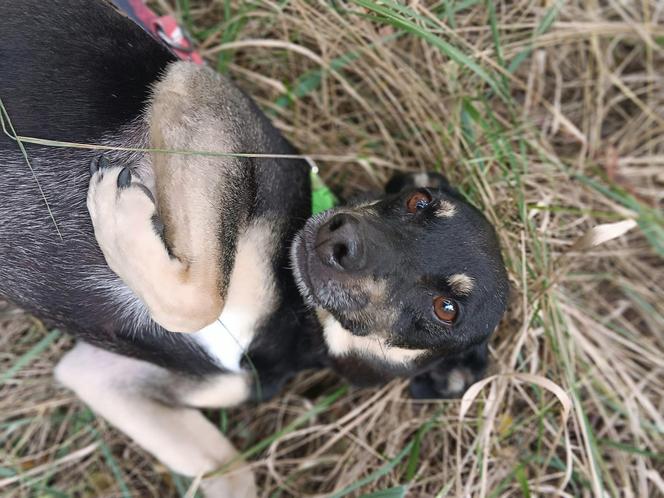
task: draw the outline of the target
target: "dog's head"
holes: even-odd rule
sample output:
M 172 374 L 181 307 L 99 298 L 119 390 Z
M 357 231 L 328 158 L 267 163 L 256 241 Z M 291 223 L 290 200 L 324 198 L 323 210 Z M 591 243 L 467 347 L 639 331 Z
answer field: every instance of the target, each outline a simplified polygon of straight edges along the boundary
M 497 325 L 505 309 L 508 295 L 508 283 L 498 243 L 493 228 L 479 211 L 469 204 L 437 173 L 395 176 L 388 184 L 384 195 L 369 202 L 358 202 L 313 216 L 297 236 L 292 248 L 292 261 L 296 280 L 303 297 L 319 312 L 329 353 L 337 370 L 356 384 L 386 380 L 391 377 L 412 375 L 434 360 L 459 354 L 487 339 Z

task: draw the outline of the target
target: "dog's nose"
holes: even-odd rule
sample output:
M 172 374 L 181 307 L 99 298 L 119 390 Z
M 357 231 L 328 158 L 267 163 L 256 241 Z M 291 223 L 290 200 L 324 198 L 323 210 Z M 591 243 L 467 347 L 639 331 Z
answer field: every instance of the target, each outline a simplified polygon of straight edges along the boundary
M 334 216 L 327 222 L 319 228 L 316 238 L 316 251 L 320 259 L 325 265 L 344 271 L 357 271 L 363 268 L 365 263 L 365 249 L 362 239 L 360 221 L 351 215 L 341 213 Z

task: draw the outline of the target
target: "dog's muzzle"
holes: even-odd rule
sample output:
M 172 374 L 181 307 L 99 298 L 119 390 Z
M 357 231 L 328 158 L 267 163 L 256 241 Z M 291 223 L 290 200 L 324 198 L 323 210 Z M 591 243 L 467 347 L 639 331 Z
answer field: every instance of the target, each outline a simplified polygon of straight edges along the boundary
M 310 219 L 296 238 L 291 249 L 291 257 L 295 280 L 302 295 L 310 305 L 323 308 L 336 315 L 360 309 L 366 305 L 367 300 L 361 287 L 368 267 L 368 241 L 362 220 L 356 213 L 328 211 Z

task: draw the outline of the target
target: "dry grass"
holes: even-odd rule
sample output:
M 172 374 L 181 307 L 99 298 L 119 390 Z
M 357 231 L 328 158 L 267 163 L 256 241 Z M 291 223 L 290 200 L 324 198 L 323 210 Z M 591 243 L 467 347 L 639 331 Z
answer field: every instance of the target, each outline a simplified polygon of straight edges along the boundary
M 320 164 L 326 181 L 345 190 L 378 186 L 395 170 L 442 169 L 498 226 L 513 286 L 512 304 L 493 342 L 494 373 L 460 420 L 460 402 L 411 402 L 401 381 L 375 391 L 351 390 L 258 453 L 252 460 L 264 497 L 327 496 L 359 483 L 348 497 L 396 487 L 393 496 L 471 496 L 598 496 L 651 497 L 664 495 L 664 288 L 664 246 L 661 210 L 664 202 L 664 5 L 657 0 L 619 1 L 410 2 L 405 11 L 392 1 L 321 2 L 181 2 L 179 11 L 199 40 L 209 62 L 234 76 L 303 152 L 333 155 Z M 188 486 L 52 383 L 51 368 L 71 342 L 65 335 L 50 335 L 30 317 L 10 308 L 0 311 L 0 362 L 2 373 L 24 358 L 23 368 L 0 375 L 0 492 L 5 496 L 179 496 Z M 239 447 L 246 450 L 310 411 L 343 383 L 328 373 L 302 377 L 271 403 L 212 414 Z M 573 244 L 593 226 L 635 218 L 639 227 L 597 247 Z M 43 352 L 32 355 L 40 340 Z

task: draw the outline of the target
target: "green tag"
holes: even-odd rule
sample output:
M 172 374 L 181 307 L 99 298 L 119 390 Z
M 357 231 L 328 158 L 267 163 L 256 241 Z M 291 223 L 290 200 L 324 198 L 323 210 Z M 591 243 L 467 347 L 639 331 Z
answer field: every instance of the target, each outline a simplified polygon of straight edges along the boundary
M 332 208 L 338 203 L 337 199 L 330 189 L 327 187 L 314 169 L 312 169 L 310 173 L 312 194 L 312 214 L 314 215 Z

